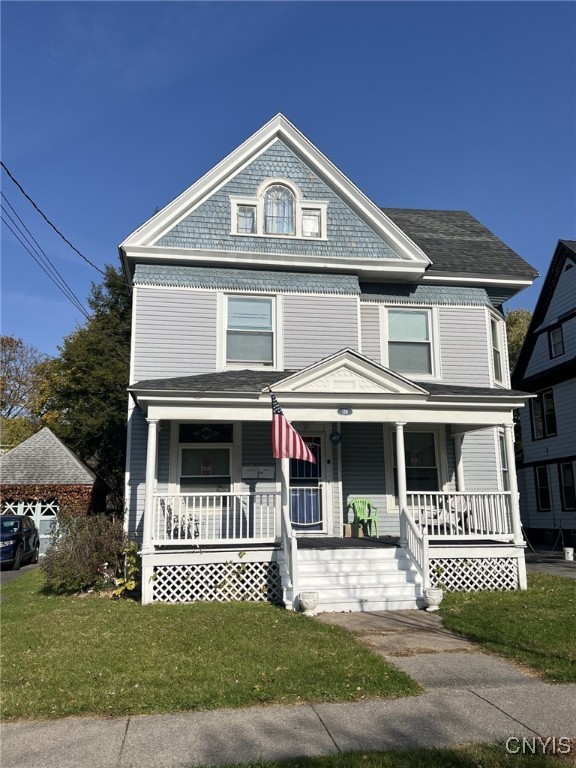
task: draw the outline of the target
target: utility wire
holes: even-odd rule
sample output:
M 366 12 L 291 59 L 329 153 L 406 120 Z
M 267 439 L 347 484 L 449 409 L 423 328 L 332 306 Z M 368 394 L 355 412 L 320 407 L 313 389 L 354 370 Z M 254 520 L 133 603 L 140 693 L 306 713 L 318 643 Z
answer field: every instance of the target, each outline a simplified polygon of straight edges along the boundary
M 18 230 L 12 227 L 5 217 L 7 215 L 14 224 L 12 217 L 3 209 L 4 216 L 0 214 L 0 219 L 49 278 L 66 297 L 85 317 L 89 321 L 95 319 L 84 308 L 80 303 L 77 304 L 66 292 L 32 250 L 20 234 Z M 106 333 L 93 326 L 92 328 L 97 334 L 106 339 L 109 343 L 111 348 L 123 361 L 129 365 L 129 359 L 114 342 L 111 337 L 113 334 Z
M 0 161 L 1 166 L 13 182 L 19 189 L 24 196 L 57 234 L 63 239 L 65 243 L 83 259 L 87 263 L 99 272 L 100 274 L 105 275 L 105 272 L 96 265 L 76 248 L 49 219 L 34 201 L 26 192 L 20 183 L 14 177 L 3 161 Z
M 81 301 L 35 238 L 34 237 L 25 223 L 11 204 L 3 192 L 0 192 L 2 197 L 20 223 L 20 227 L 0 202 L 0 207 L 20 233 L 27 241 L 30 247 L 35 250 L 37 254 L 47 268 L 58 281 L 60 289 L 86 318 L 88 318 L 88 313 Z

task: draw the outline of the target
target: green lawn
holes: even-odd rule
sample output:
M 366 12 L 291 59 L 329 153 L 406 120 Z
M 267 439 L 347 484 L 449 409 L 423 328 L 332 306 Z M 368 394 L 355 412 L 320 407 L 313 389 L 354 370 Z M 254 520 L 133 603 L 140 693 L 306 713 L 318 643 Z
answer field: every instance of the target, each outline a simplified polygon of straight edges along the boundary
M 506 592 L 454 593 L 446 595 L 441 607 L 442 620 L 446 627 L 479 643 L 489 650 L 526 665 L 533 669 L 549 682 L 576 682 L 576 580 L 539 574 L 529 574 L 529 591 Z
M 467 745 L 462 747 L 400 750 L 393 750 L 385 752 L 367 752 L 320 757 L 303 757 L 285 761 L 262 761 L 244 764 L 235 768 L 548 768 L 574 765 L 569 755 L 556 758 L 536 754 L 516 755 L 507 753 L 504 744 L 496 745 Z M 576 749 L 576 744 L 572 744 L 572 750 Z
M 418 694 L 422 689 L 402 672 L 368 651 L 345 631 L 267 604 L 233 603 L 202 603 L 191 605 L 140 605 L 131 601 L 113 601 L 107 598 L 47 596 L 41 593 L 42 575 L 37 569 L 7 584 L 2 590 L 1 612 L 2 716 L 6 719 L 54 718 L 75 715 L 122 715 L 247 706 L 268 703 L 296 703 L 316 701 L 352 701 L 373 696 L 389 698 Z

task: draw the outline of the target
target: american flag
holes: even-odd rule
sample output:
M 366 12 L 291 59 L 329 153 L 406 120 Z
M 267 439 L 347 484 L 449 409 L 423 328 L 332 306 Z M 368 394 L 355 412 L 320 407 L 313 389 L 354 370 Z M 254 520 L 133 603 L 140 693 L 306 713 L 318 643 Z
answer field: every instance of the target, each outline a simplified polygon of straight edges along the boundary
M 270 392 L 272 403 L 273 418 L 272 423 L 272 445 L 274 458 L 291 458 L 308 461 L 312 463 L 316 463 L 315 457 L 296 430 L 294 430 L 285 417 L 277 400 L 274 394 Z

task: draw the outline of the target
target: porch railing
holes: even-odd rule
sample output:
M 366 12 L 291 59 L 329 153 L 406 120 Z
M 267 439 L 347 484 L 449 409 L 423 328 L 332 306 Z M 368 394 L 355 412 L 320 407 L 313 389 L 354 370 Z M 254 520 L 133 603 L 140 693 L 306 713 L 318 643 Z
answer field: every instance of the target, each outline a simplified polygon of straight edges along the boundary
M 513 532 L 511 508 L 511 494 L 507 492 L 487 492 L 479 493 L 457 492 L 450 493 L 430 492 L 428 493 L 408 493 L 407 498 L 407 513 L 424 534 L 437 538 L 449 540 L 468 540 L 489 539 L 499 541 L 513 541 Z
M 245 544 L 256 543 L 274 543 L 277 538 L 277 523 L 280 495 L 276 493 L 219 493 L 217 494 L 155 494 L 152 532 L 153 544 L 158 545 L 167 544 L 198 545 L 225 543 Z

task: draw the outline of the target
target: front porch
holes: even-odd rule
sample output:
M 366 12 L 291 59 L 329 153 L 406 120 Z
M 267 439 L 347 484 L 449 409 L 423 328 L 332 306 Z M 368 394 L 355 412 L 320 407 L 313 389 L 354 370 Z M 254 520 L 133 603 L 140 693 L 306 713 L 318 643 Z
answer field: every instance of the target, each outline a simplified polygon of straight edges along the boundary
M 142 555 L 143 577 L 143 602 L 189 602 L 199 600 L 264 600 L 298 609 L 298 596 L 304 592 L 319 592 L 318 611 L 393 610 L 423 607 L 423 588 L 440 585 L 444 590 L 514 589 L 525 586 L 524 548 L 516 545 L 510 493 L 407 493 L 407 505 L 400 515 L 400 527 L 404 536 L 360 537 L 309 535 L 295 530 L 288 515 L 283 514 L 280 493 L 206 494 L 154 494 L 151 549 Z

